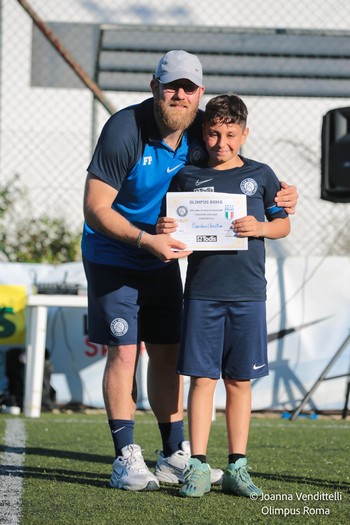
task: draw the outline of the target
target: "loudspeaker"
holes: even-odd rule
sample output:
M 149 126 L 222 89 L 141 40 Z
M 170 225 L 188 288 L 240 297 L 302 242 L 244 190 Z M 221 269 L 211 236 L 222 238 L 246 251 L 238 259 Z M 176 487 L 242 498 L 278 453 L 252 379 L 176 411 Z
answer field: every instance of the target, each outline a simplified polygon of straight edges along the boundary
M 326 113 L 323 118 L 322 127 L 322 145 L 321 168 L 321 198 L 333 202 L 350 202 L 350 107 L 345 107 L 332 110 Z

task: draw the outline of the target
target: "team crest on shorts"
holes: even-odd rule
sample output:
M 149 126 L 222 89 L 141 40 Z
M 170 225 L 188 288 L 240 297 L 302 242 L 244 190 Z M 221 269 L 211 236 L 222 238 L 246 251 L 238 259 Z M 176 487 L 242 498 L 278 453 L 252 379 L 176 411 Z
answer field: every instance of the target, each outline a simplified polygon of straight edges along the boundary
M 243 193 L 248 196 L 251 196 L 255 194 L 258 188 L 258 185 L 255 180 L 251 178 L 247 178 L 242 181 L 240 185 L 240 188 Z
M 110 324 L 110 330 L 112 334 L 116 337 L 118 337 L 122 336 L 126 334 L 128 330 L 128 325 L 127 321 L 122 318 L 114 318 Z

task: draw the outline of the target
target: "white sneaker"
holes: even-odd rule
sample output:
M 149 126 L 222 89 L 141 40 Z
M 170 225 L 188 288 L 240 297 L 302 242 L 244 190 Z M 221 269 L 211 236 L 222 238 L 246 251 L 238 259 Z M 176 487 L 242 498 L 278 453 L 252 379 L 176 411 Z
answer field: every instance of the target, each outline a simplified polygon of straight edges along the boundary
M 8 406 L 4 405 L 0 407 L 0 413 L 14 415 L 20 415 L 21 411 L 20 407 L 18 406 Z
M 121 448 L 122 455 L 116 458 L 113 464 L 113 469 L 110 481 L 110 486 L 114 488 L 137 491 L 146 490 L 159 490 L 159 481 L 148 469 L 143 458 L 140 446 L 135 444 L 131 444 Z
M 184 441 L 181 445 L 181 449 L 175 452 L 169 457 L 165 458 L 162 451 L 156 451 L 158 458 L 154 473 L 156 477 L 160 482 L 173 484 L 176 483 L 183 483 L 185 472 L 188 466 L 188 461 L 191 455 L 190 449 L 190 445 L 188 441 Z M 219 469 L 211 469 L 211 477 L 210 475 L 211 484 L 221 485 L 222 481 L 223 471 Z

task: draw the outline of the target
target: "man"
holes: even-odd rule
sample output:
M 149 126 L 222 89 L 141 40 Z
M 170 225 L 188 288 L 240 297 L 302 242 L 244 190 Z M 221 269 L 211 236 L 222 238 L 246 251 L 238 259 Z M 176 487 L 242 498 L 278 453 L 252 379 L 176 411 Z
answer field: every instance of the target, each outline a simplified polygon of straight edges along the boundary
M 201 123 L 202 115 L 198 108 L 204 92 L 201 64 L 196 56 L 181 50 L 167 52 L 159 62 L 150 85 L 153 97 L 139 104 L 121 110 L 110 118 L 103 129 L 88 169 L 84 200 L 85 222 L 82 243 L 83 260 L 88 283 L 88 316 L 90 341 L 109 346 L 103 381 L 104 400 L 116 454 L 110 483 L 112 487 L 130 490 L 155 490 L 159 488 L 159 481 L 171 483 L 182 481 L 190 454 L 188 443 L 184 441 L 182 378 L 176 374 L 182 307 L 182 283 L 177 259 L 188 256 L 190 252 L 184 251 L 185 245 L 164 234 L 155 234 L 155 226 L 161 211 L 163 199 L 172 178 L 183 165 L 206 163 L 206 152 L 202 141 Z M 144 341 L 149 357 L 148 382 L 148 396 L 151 407 L 157 419 L 164 449 L 159 454 L 154 475 L 149 471 L 143 459 L 140 446 L 134 443 L 134 415 L 136 407 L 137 389 L 135 378 L 140 341 Z M 295 188 L 288 187 L 279 192 L 278 204 L 294 212 L 297 196 Z M 217 482 L 223 472 L 211 470 L 211 482 Z

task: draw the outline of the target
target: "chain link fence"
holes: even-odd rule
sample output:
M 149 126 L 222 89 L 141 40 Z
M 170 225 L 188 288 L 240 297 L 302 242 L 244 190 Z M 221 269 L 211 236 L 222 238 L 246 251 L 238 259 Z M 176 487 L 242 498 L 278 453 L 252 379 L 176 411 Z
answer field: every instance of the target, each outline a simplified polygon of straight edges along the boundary
M 271 165 L 281 180 L 297 185 L 300 197 L 296 215 L 292 219 L 292 234 L 286 239 L 268 245 L 269 256 L 311 256 L 348 255 L 350 247 L 349 204 L 328 202 L 320 199 L 321 171 L 321 138 L 322 118 L 329 110 L 350 105 L 350 80 L 345 66 L 349 66 L 350 48 L 345 46 L 339 60 L 325 60 L 324 53 L 317 50 L 326 37 L 336 34 L 350 40 L 350 5 L 348 0 L 302 0 L 297 4 L 284 0 L 279 2 L 265 1 L 199 0 L 195 3 L 179 0 L 147 1 L 95 0 L 1 0 L 0 5 L 1 60 L 0 65 L 0 188 L 16 180 L 20 190 L 14 204 L 16 212 L 10 221 L 24 220 L 24 228 L 31 229 L 31 221 L 44 216 L 63 219 L 69 231 L 80 232 L 82 224 L 82 201 L 86 169 L 101 128 L 111 112 L 148 97 L 151 72 L 164 52 L 174 47 L 176 34 L 186 29 L 188 51 L 196 51 L 203 64 L 209 87 L 203 99 L 203 107 L 209 98 L 225 89 L 242 95 L 248 107 L 250 136 L 242 154 Z M 124 28 L 138 61 L 138 75 L 132 70 L 129 56 L 121 51 L 116 60 L 104 63 L 106 91 L 100 92 L 102 81 L 96 73 L 100 28 L 104 24 L 119 26 L 114 35 Z M 294 44 L 303 47 L 304 60 L 294 65 L 305 69 L 299 75 L 298 86 L 296 90 L 287 69 L 294 67 L 291 54 L 288 59 L 282 55 L 276 60 L 276 52 L 258 46 L 266 36 L 279 34 L 292 35 Z M 315 77 L 322 66 L 331 73 L 317 97 L 313 91 L 302 93 L 308 85 L 307 76 Z M 247 67 L 255 68 L 258 74 L 264 50 L 271 67 L 279 70 L 265 79 L 262 73 L 247 85 Z M 244 47 L 246 34 L 254 36 L 256 49 L 242 57 L 239 45 Z M 151 52 L 146 53 L 145 27 L 154 33 Z M 316 73 L 310 74 L 311 55 L 319 59 Z M 112 73 L 121 85 L 117 91 L 107 80 Z M 230 69 L 236 65 L 240 66 L 240 73 L 230 77 Z M 286 66 L 283 83 L 273 83 Z M 236 48 L 230 52 L 230 39 L 236 34 Z M 317 40 L 304 40 L 310 33 L 317 34 Z M 120 71 L 113 72 L 118 64 Z

